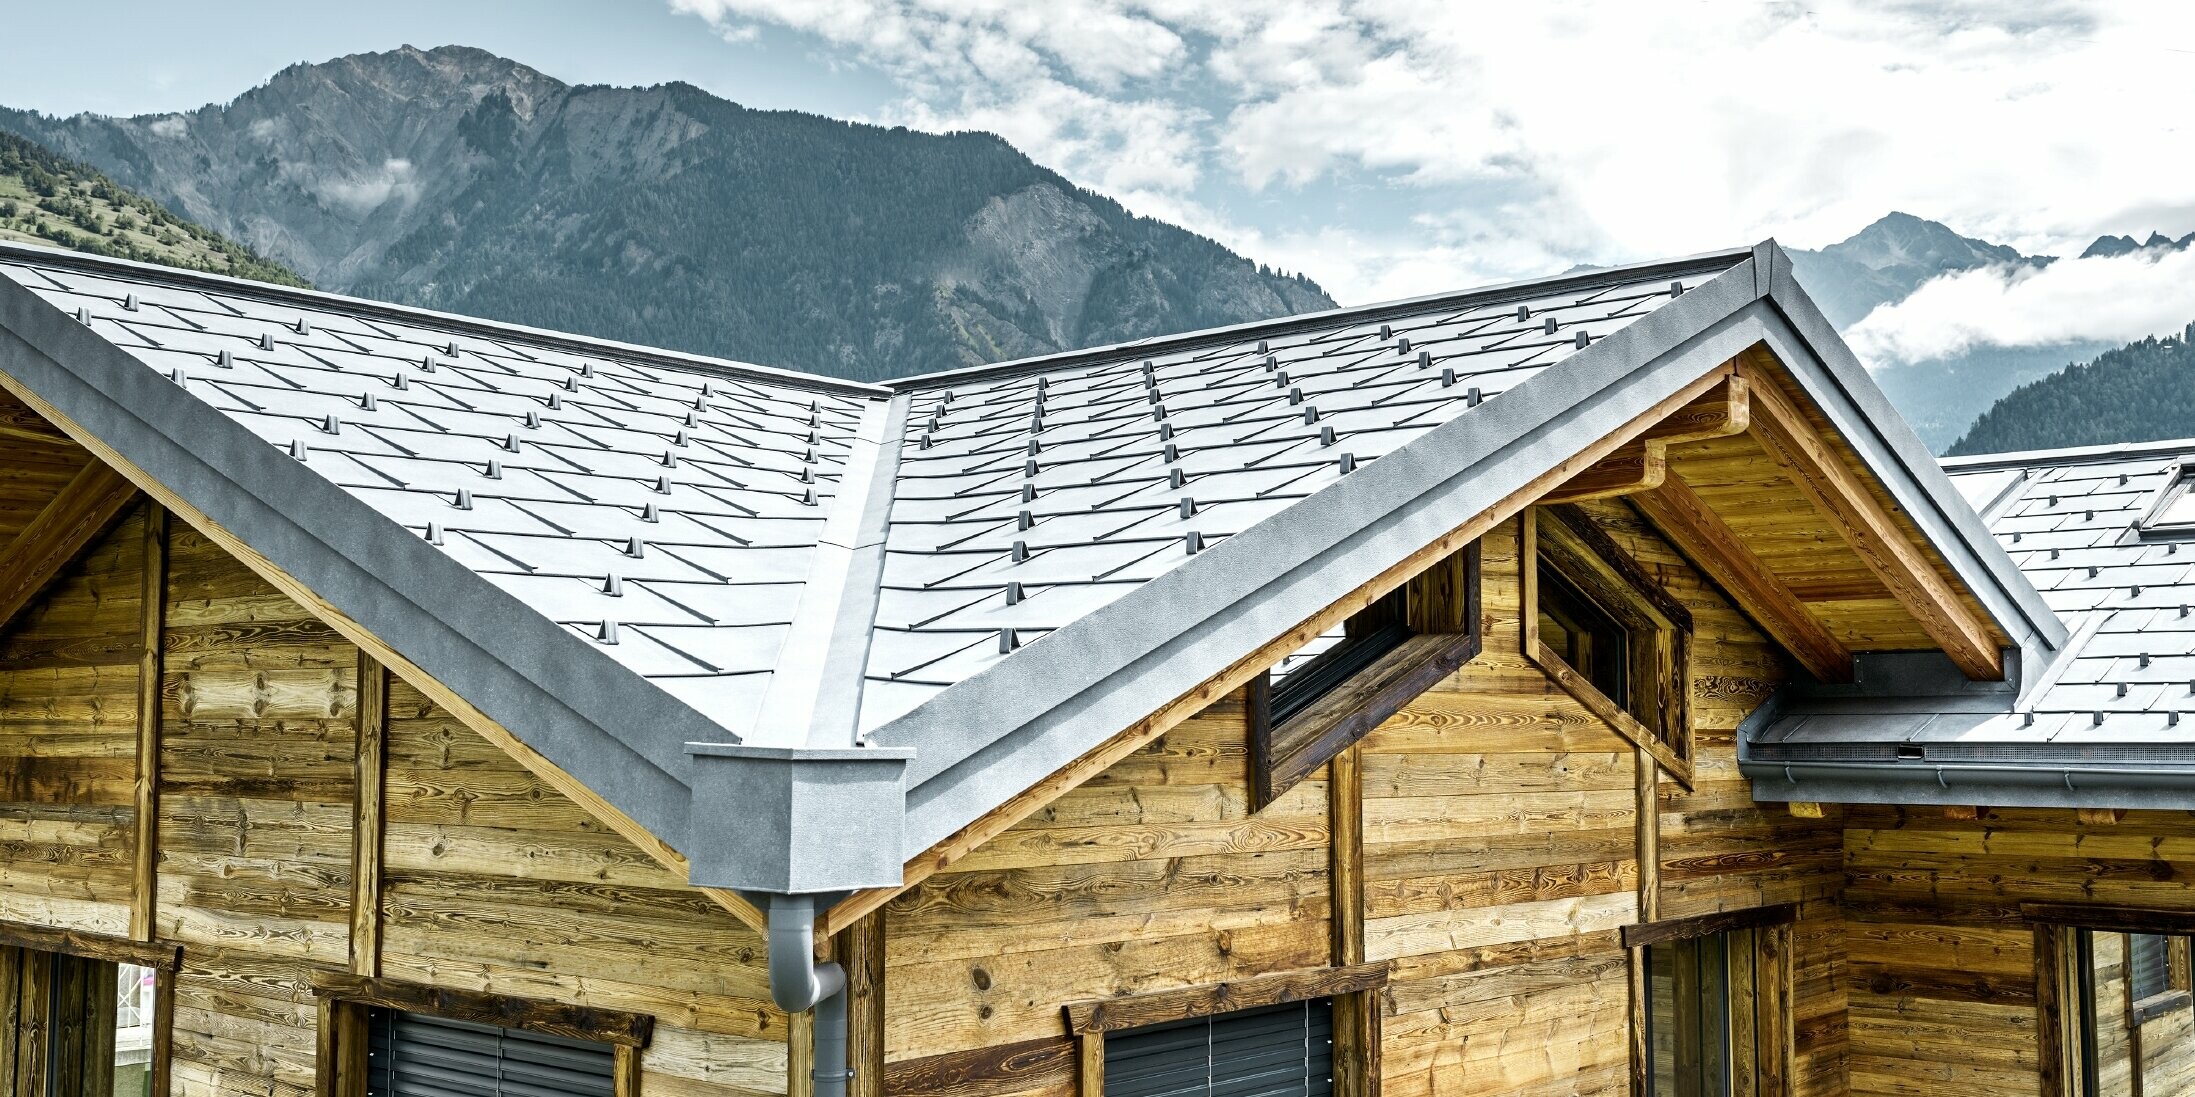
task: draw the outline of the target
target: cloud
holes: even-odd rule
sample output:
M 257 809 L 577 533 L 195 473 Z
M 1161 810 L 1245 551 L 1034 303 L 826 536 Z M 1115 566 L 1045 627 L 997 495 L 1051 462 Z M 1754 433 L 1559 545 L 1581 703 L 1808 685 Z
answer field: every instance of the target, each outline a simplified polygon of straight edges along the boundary
M 1882 365 L 1928 361 L 1987 347 L 2036 347 L 2095 341 L 2121 343 L 2182 330 L 2195 316 L 2195 249 L 2173 250 L 2158 248 L 2117 257 L 2063 260 L 2044 268 L 1988 267 L 1944 276 L 1927 282 L 1900 303 L 1879 307 L 1845 333 L 1848 341 L 1863 359 Z
M 153 121 L 147 128 L 154 135 L 162 138 L 173 139 L 181 138 L 188 133 L 189 124 L 186 118 L 180 115 L 173 115 Z
M 316 175 L 309 167 L 284 163 L 284 172 L 305 189 L 326 203 L 358 215 L 369 214 L 392 200 L 415 201 L 420 187 L 412 163 L 405 159 L 387 159 L 379 168 L 357 176 Z
M 1178 211 L 1228 246 L 1277 245 L 1327 265 L 1304 265 L 1345 300 L 1428 292 L 1568 267 L 1690 253 L 1775 235 L 1799 247 L 1830 243 L 1893 209 L 1908 209 L 2027 251 L 2076 252 L 2099 232 L 2195 229 L 2160 216 L 2194 216 L 2195 135 L 2182 106 L 2195 100 L 2195 5 L 2061 0 L 1773 0 L 1751 4 L 1648 4 L 1579 0 L 1493 6 L 1438 0 L 1261 0 L 1256 4 L 1148 0 L 666 0 L 722 34 L 769 24 L 806 37 L 827 62 L 871 66 L 902 93 L 873 120 L 931 129 L 988 128 L 1077 182 L 1112 194 L 1140 212 Z M 1250 255 L 1292 265 L 1286 253 Z

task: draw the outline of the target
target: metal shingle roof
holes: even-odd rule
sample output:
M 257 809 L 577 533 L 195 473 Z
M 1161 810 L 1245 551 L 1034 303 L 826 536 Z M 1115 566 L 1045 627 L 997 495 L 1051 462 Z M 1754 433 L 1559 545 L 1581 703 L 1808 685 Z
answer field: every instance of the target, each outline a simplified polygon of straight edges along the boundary
M 1659 272 L 1438 298 L 868 386 L 289 292 L 11 249 L 0 255 L 0 272 L 267 443 L 270 455 L 301 464 L 753 745 L 842 745 L 1366 464 L 1513 388 L 1682 294 L 1684 283 Z M 807 717 L 814 699 L 778 709 L 770 691 L 789 663 L 809 666 L 779 690 L 859 693 L 841 740 L 765 716 Z M 867 620 L 868 635 L 854 645 L 861 681 L 823 681 L 819 650 Z M 880 566 L 862 575 L 844 571 L 863 520 L 883 519 Z M 892 480 L 870 499 L 842 489 L 881 468 Z M 800 632 L 802 614 L 832 618 Z

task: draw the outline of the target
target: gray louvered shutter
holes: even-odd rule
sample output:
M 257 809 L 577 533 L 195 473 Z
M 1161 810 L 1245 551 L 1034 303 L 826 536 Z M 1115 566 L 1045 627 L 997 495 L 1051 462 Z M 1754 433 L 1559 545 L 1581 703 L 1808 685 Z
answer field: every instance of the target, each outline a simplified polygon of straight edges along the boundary
M 1320 999 L 1117 1033 L 1105 1038 L 1105 1097 L 1330 1097 L 1332 1090 L 1332 1017 L 1330 1000 Z
M 614 1097 L 614 1050 L 609 1046 L 392 1010 L 374 1009 L 369 1012 L 368 1097 Z
M 2131 981 L 2132 997 L 2137 1002 L 2164 992 L 2170 988 L 2169 937 L 2151 934 L 2129 934 L 2129 977 Z

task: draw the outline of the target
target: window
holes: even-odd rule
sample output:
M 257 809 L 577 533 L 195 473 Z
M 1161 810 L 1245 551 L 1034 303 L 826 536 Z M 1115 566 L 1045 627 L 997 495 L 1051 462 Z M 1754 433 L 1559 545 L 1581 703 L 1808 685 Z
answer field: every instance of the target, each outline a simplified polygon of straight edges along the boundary
M 1635 1007 L 1634 1024 L 1640 1027 L 1647 1097 L 1727 1097 L 1768 1092 L 1773 1079 L 1788 1079 L 1792 1039 L 1789 956 L 1793 907 L 1786 905 L 1713 914 L 1691 919 L 1626 927 L 1622 935 L 1643 975 L 1643 1003 Z
M 1321 998 L 1106 1034 L 1104 1038 L 1104 1097 L 1156 1097 L 1192 1094 L 1225 1094 L 1229 1097 L 1328 1097 L 1333 1091 L 1333 1011 L 1330 999 Z
M 503 1094 L 521 1094 L 525 1097 L 615 1097 L 615 1049 L 609 1044 L 581 1041 L 376 1007 L 367 1011 L 368 1059 L 366 1090 L 368 1097 L 492 1097 Z
M 1537 612 L 1541 639 L 1601 693 L 1612 699 L 1627 697 L 1626 674 L 1630 651 L 1630 635 L 1627 628 L 1581 593 L 1543 554 L 1539 574 L 1540 585 Z
M 1529 509 L 1521 520 L 1525 595 L 1530 609 L 1523 616 L 1525 653 L 1578 700 L 1626 737 L 1647 748 L 1666 769 L 1689 779 L 1692 753 L 1687 665 L 1691 626 L 1689 611 L 1663 588 L 1583 509 L 1572 504 Z
M 2140 535 L 2146 537 L 2175 537 L 2195 531 L 2195 493 L 2189 489 L 2195 485 L 2195 470 L 2179 467 L 2172 470 L 2162 491 L 2154 497 L 2146 513 L 2137 521 Z M 2054 495 L 2050 501 L 2057 502 Z
M 653 1034 L 653 1017 L 603 1008 L 510 997 L 319 971 L 312 981 L 321 1006 L 317 1093 L 336 1097 L 638 1097 L 640 1055 Z
M 1249 694 L 1253 806 L 1261 809 L 1479 652 L 1479 550 L 1475 542 L 1432 566 L 1283 658 L 1251 685 Z
M 2195 1001 L 2189 994 L 2188 937 L 2082 929 L 2059 930 L 2064 957 L 2073 1037 L 2066 1045 L 2070 1060 L 2067 1078 L 2077 1081 L 2082 1097 L 2120 1097 L 2182 1091 L 2195 1077 Z
M 154 1032 L 168 1020 L 160 1002 L 172 978 L 173 947 L 160 967 L 26 947 L 0 947 L 0 1023 L 13 1030 L 0 1035 L 0 1089 L 24 1097 L 147 1097 L 164 1087 L 165 1070 L 153 1061 Z M 150 960 L 160 947 L 112 941 L 113 953 Z M 43 1080 L 36 1093 L 24 1094 L 5 1081 L 28 1078 Z M 104 951 L 105 939 L 79 934 L 77 943 L 88 951 Z M 9 936 L 32 937 L 48 931 L 22 930 Z
M 1349 619 L 1338 633 L 1324 634 L 1282 661 L 1272 679 L 1270 709 L 1272 721 L 1282 724 L 1378 661 L 1383 656 L 1397 649 L 1413 635 L 1407 619 L 1407 595 L 1400 588 Z

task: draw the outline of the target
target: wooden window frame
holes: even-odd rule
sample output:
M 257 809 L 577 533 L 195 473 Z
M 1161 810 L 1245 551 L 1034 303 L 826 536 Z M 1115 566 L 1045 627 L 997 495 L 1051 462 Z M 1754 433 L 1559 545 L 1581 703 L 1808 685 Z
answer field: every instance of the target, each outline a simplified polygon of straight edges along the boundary
M 1071 1003 L 1061 1007 L 1067 1034 L 1077 1042 L 1079 1097 L 1104 1097 L 1104 1046 L 1106 1033 L 1206 1018 L 1237 1011 L 1323 998 L 1333 999 L 1337 1018 L 1335 1055 L 1338 1074 L 1345 1050 L 1339 1016 L 1346 1006 L 1373 998 L 1387 987 L 1391 965 L 1383 961 L 1266 974 L 1233 981 Z M 1368 1077 L 1378 1077 L 1378 1045 L 1374 1043 L 1363 1049 Z
M 2086 1086 L 2070 1049 L 2085 1046 L 2084 1003 L 2076 999 L 2081 983 L 2082 950 L 2077 946 L 2077 931 L 2164 935 L 2175 938 L 2172 978 L 2180 985 L 2189 968 L 2187 938 L 2195 933 L 2195 911 L 2132 907 L 2099 904 L 2021 902 L 2020 915 L 2034 932 L 2039 1069 L 2042 1097 L 2080 1097 Z M 2171 1008 L 2195 1008 L 2195 994 L 2177 984 L 2174 990 L 2128 1006 L 2129 1020 L 2138 1041 L 2140 1023 Z
M 1289 718 L 1275 725 L 1271 702 L 1273 681 L 1270 669 L 1251 680 L 1247 691 L 1250 749 L 1250 790 L 1253 811 L 1264 808 L 1362 738 L 1421 694 L 1477 656 L 1482 648 L 1481 557 L 1479 542 L 1474 541 L 1398 587 L 1403 594 L 1403 612 L 1412 635 L 1336 687 L 1325 692 Z
M 650 1015 L 321 971 L 313 975 L 313 992 L 318 1000 L 318 1036 L 315 1077 L 315 1097 L 365 1097 L 367 1090 L 368 1010 L 380 1008 L 611 1045 L 613 1049 L 615 1097 L 639 1097 L 642 1055 L 652 1040 L 655 1018 Z
M 1635 1097 L 1649 1097 L 1653 1078 L 1652 1049 L 1646 1038 L 1652 986 L 1646 968 L 1648 947 L 1744 931 L 1752 948 L 1742 961 L 1732 953 L 1731 1018 L 1734 1051 L 1741 1032 L 1752 1033 L 1752 1054 L 1749 1059 L 1733 1058 L 1732 1069 L 1737 1091 L 1756 1097 L 1784 1097 L 1792 1092 L 1796 1074 L 1793 949 L 1793 929 L 1798 913 L 1797 905 L 1788 903 L 1624 926 L 1619 932 L 1633 969 L 1631 1013 L 1633 1064 L 1631 1089 Z
M 1526 658 L 1633 745 L 1645 750 L 1687 789 L 1691 789 L 1695 740 L 1690 714 L 1689 656 L 1693 626 L 1689 611 L 1577 504 L 1557 504 L 1526 508 L 1519 521 L 1522 650 Z M 1543 556 L 1557 568 L 1564 580 L 1630 631 L 1627 690 L 1632 696 L 1619 700 L 1605 695 L 1540 638 L 1538 624 L 1538 573 Z
M 145 942 L 114 936 L 0 921 L 0 947 L 152 969 L 155 981 L 152 1042 L 147 1054 L 151 1093 L 163 1097 L 169 1092 L 172 1053 L 176 979 L 182 963 L 182 947 L 171 943 Z M 37 1054 L 46 1055 L 47 1047 L 42 1043 Z

